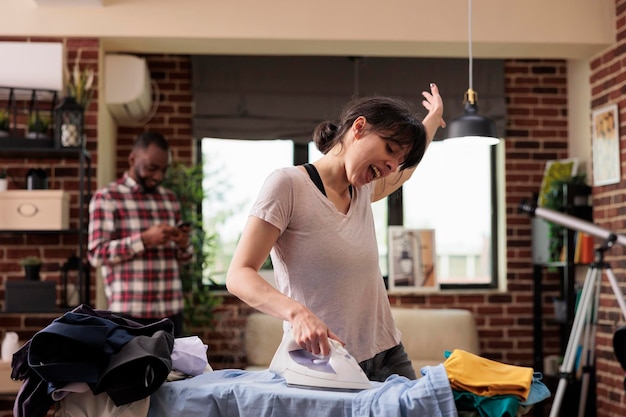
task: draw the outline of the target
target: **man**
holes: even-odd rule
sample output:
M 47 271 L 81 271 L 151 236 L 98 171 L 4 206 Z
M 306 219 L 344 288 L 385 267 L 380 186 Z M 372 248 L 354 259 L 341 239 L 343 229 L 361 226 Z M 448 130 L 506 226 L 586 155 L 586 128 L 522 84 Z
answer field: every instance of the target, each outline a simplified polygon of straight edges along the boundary
M 179 262 L 189 261 L 193 254 L 193 249 L 189 244 L 189 226 L 179 226 L 180 216 L 180 204 L 175 193 L 160 186 L 166 174 L 170 161 L 169 143 L 160 133 L 144 132 L 139 135 L 128 158 L 129 168 L 121 178 L 96 192 L 89 205 L 89 225 L 88 256 L 92 266 L 101 268 L 109 310 L 132 318 L 141 323 L 148 323 L 167 317 L 174 321 L 175 337 L 181 337 L 183 332 L 183 307 L 182 286 L 179 275 Z

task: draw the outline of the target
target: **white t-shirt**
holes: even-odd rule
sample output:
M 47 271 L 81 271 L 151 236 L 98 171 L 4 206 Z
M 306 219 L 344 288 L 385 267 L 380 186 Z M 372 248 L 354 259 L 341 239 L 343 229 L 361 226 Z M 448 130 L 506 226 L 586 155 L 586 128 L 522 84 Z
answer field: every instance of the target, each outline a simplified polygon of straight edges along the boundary
M 378 251 L 371 205 L 372 184 L 353 189 L 352 201 L 347 215 L 342 213 L 321 193 L 306 172 L 297 167 L 289 167 L 276 170 L 266 180 L 251 210 L 251 215 L 266 221 L 278 228 L 281 233 L 271 253 L 277 287 L 283 293 L 306 306 L 325 322 L 346 344 L 346 349 L 360 362 L 399 344 L 400 336 L 392 317 L 387 294 L 378 263 Z

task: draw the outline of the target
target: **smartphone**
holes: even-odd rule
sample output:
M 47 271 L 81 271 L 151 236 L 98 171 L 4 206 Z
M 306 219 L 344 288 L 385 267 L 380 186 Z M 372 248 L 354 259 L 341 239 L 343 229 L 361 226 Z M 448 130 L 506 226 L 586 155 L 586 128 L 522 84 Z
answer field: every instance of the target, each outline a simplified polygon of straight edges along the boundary
M 178 229 L 179 228 L 187 228 L 191 227 L 192 223 L 193 222 L 187 221 L 182 221 L 177 224 Z

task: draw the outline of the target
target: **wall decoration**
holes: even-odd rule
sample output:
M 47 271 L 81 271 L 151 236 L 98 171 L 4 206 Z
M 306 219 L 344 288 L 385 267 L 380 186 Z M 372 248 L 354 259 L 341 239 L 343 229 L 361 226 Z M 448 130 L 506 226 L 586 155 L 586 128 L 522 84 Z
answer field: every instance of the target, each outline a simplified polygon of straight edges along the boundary
M 434 229 L 410 229 L 399 226 L 389 226 L 389 291 L 408 292 L 439 289 L 435 274 L 435 248 Z
M 538 199 L 537 206 L 545 207 L 547 202 L 548 196 L 555 181 L 565 181 L 572 178 L 577 174 L 578 164 L 578 160 L 575 158 L 568 158 L 570 159 L 553 160 L 547 161 L 545 167 Z
M 618 106 L 615 104 L 598 109 L 592 113 L 592 141 L 594 186 L 613 184 L 620 182 L 620 152 L 619 135 L 618 112 Z

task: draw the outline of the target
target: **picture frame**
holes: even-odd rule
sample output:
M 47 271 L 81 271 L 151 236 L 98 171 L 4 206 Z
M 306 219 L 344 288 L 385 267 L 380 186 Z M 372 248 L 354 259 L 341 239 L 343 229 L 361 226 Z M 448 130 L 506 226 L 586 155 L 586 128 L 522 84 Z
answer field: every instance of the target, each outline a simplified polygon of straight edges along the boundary
M 619 183 L 621 178 L 620 159 L 619 117 L 617 104 L 612 104 L 596 110 L 592 112 L 592 142 L 593 164 L 593 182 L 594 186 L 606 185 Z
M 538 206 L 545 207 L 547 196 L 550 191 L 553 181 L 560 180 L 562 181 L 570 179 L 577 174 L 579 162 L 577 158 L 566 158 L 568 159 L 552 160 L 547 161 L 546 163 L 538 197 Z
M 389 278 L 388 283 L 390 292 L 412 292 L 435 291 L 440 288 L 436 278 L 435 263 L 435 233 L 433 229 L 413 229 L 400 226 L 389 226 L 388 242 L 389 252 L 388 256 L 389 268 Z

